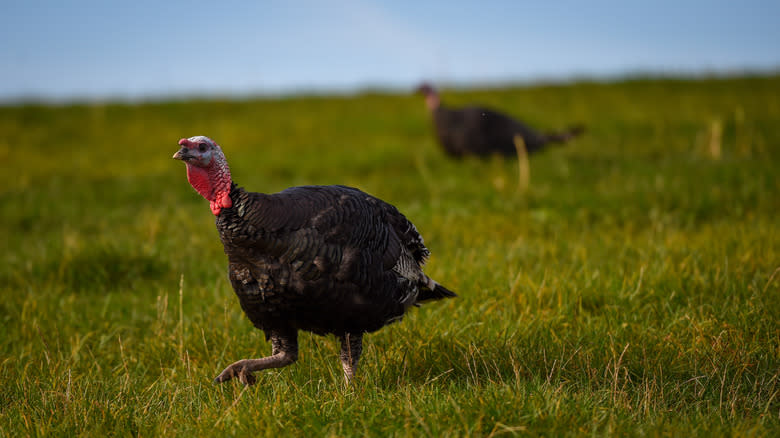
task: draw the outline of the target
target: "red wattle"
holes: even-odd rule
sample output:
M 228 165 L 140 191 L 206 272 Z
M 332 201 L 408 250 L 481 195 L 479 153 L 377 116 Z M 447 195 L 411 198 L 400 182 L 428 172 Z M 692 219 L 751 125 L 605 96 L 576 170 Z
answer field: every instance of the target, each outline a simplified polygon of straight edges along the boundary
M 215 216 L 218 216 L 220 214 L 222 206 L 221 208 L 218 203 L 214 201 L 210 201 L 210 208 L 212 212 Z
M 186 164 L 188 180 L 193 188 L 206 199 L 210 202 L 210 206 L 211 210 L 214 215 L 219 215 L 222 208 L 228 208 L 232 207 L 232 201 L 229 196 L 231 185 L 230 171 L 221 152 L 216 156 L 206 168 L 188 163 Z M 181 139 L 180 144 L 189 142 L 189 139 Z
M 214 200 L 214 196 L 209 175 L 206 169 L 191 165 L 188 162 L 187 167 L 187 174 L 188 180 L 193 188 L 207 200 Z
M 225 208 L 229 208 L 232 207 L 232 201 L 230 197 L 229 198 L 229 193 L 223 192 L 218 197 L 218 201 L 220 206 Z

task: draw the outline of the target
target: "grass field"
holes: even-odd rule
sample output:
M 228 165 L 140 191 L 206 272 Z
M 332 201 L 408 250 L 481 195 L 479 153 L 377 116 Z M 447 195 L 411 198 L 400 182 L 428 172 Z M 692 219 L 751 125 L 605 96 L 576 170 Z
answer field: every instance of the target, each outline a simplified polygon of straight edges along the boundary
M 4 249 L 0 258 L 0 435 L 243 436 L 468 436 L 519 435 L 777 436 L 780 425 L 780 76 L 699 80 L 638 80 L 444 92 L 443 100 L 455 104 L 479 102 L 508 111 L 541 128 L 552 129 L 581 121 L 589 131 L 574 143 L 531 157 L 529 187 L 520 192 L 516 160 L 450 160 L 437 148 L 421 97 L 367 93 L 351 97 L 298 97 L 252 100 L 203 100 L 162 103 L 0 107 L 0 185 Z M 233 360 L 267 354 L 271 348 L 243 315 L 226 277 L 226 260 L 207 204 L 187 183 L 183 164 L 172 159 L 179 137 L 208 134 L 223 146 L 236 181 L 250 190 L 272 192 L 300 184 L 348 184 L 392 202 L 416 223 L 432 253 L 426 272 L 461 296 L 414 310 L 401 322 L 368 336 L 355 386 L 344 387 L 336 340 L 302 333 L 300 361 L 288 368 L 258 373 L 258 385 L 246 389 L 236 382 L 215 386 L 211 380 Z

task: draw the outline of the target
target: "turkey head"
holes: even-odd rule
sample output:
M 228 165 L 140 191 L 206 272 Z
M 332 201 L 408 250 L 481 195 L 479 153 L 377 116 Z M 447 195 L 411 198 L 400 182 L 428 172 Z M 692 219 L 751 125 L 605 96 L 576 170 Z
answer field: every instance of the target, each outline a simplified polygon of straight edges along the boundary
M 213 215 L 219 215 L 222 208 L 229 208 L 233 205 L 229 195 L 231 184 L 231 175 L 224 155 L 220 147 L 210 138 L 203 136 L 196 136 L 188 138 L 183 138 L 177 143 L 182 147 L 172 157 L 185 162 L 188 180 L 193 188 L 205 198 L 210 201 L 210 207 Z

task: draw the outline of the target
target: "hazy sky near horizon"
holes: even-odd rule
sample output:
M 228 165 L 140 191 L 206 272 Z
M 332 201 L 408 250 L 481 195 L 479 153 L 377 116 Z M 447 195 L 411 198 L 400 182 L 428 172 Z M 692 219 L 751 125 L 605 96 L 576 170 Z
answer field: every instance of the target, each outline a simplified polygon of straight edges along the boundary
M 744 70 L 780 71 L 780 2 L 767 0 L 713 1 L 678 0 L 638 1 L 593 0 L 589 1 L 484 1 L 476 2 L 385 0 L 273 1 L 148 1 L 117 2 L 93 0 L 53 1 L 0 1 L 0 101 L 31 97 L 48 99 L 131 98 L 195 94 L 230 94 L 283 93 L 299 91 L 346 91 L 363 87 L 410 88 L 423 79 L 459 84 L 611 76 L 636 72 L 673 73 L 730 72 Z

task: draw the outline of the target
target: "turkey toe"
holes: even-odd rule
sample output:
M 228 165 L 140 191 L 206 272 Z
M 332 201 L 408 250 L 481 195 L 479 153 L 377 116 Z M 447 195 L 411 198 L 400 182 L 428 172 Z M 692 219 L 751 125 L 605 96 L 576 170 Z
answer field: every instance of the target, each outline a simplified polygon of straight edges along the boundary
M 251 386 L 255 384 L 256 382 L 256 378 L 251 371 L 250 371 L 243 369 L 239 372 L 239 380 L 246 386 Z
M 224 370 L 214 379 L 214 383 L 218 383 L 217 384 L 225 382 L 239 375 L 239 370 L 237 370 L 235 366 L 237 364 L 232 364 Z

